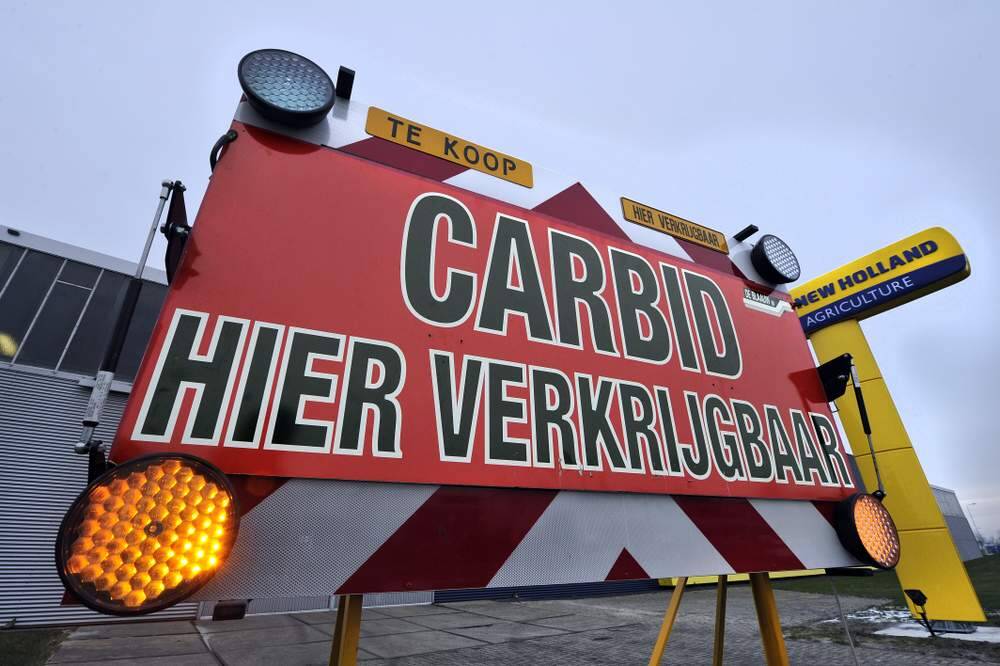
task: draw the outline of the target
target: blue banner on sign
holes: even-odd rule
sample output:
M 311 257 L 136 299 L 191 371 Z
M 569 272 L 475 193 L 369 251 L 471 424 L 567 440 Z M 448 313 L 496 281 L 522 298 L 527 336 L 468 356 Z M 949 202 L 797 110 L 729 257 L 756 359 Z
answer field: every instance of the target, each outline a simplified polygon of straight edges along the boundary
M 884 306 L 913 292 L 965 270 L 967 263 L 966 256 L 961 254 L 896 277 L 850 295 L 800 317 L 800 323 L 807 334 L 842 320 L 859 318 L 860 314 L 868 310 Z

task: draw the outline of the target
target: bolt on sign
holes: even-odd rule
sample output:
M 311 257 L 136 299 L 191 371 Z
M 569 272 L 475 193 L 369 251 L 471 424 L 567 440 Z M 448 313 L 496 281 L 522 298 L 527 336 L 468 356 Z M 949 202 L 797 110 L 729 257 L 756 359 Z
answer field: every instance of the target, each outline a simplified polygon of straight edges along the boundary
M 365 131 L 369 134 L 426 154 L 530 188 L 533 184 L 532 165 L 525 161 L 465 140 L 372 106 L 368 112 Z
M 699 245 L 724 254 L 729 254 L 728 244 L 724 235 L 720 232 L 666 212 L 655 209 L 621 196 L 621 202 L 623 214 L 626 220 Z
M 870 317 L 965 279 L 971 271 L 967 257 L 955 238 L 942 227 L 932 227 L 871 253 L 793 289 L 793 305 L 807 334 L 840 321 Z
M 231 473 L 363 480 L 759 497 L 839 498 L 852 483 L 836 431 L 813 374 L 798 382 L 788 379 L 813 367 L 795 318 L 772 318 L 745 306 L 743 281 L 445 185 L 438 186 L 334 152 L 270 158 L 263 144 L 246 141 L 236 148 L 204 203 L 187 276 L 169 295 L 125 418 L 118 450 L 129 455 L 159 449 L 191 451 Z M 262 240 L 234 245 L 234 237 Z

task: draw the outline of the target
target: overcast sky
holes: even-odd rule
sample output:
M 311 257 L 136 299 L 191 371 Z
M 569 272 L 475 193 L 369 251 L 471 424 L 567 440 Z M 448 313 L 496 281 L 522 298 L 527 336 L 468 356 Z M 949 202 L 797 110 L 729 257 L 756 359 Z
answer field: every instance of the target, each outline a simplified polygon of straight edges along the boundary
M 240 92 L 234 69 L 241 55 L 256 48 L 277 47 L 301 52 L 334 73 L 341 63 L 358 69 L 354 97 L 592 183 L 646 197 L 652 205 L 730 233 L 752 223 L 789 241 L 809 278 L 933 224 L 949 228 L 968 251 L 974 272 L 965 282 L 865 322 L 865 328 L 931 483 L 956 489 L 985 533 L 1000 532 L 1000 451 L 996 431 L 998 254 L 991 234 L 1000 220 L 1000 5 L 996 2 L 880 2 L 649 3 L 433 2 L 327 2 L 312 4 L 242 2 L 226 10 L 218 3 L 6 2 L 0 8 L 0 51 L 4 52 L 0 102 L 0 223 L 134 260 L 140 251 L 162 178 L 181 179 L 188 185 L 188 210 L 195 210 L 207 183 L 209 147 L 227 127 Z

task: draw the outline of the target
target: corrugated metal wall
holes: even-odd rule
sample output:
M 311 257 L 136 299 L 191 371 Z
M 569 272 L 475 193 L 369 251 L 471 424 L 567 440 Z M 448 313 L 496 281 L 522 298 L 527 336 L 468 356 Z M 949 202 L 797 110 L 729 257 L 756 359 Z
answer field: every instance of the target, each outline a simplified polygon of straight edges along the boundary
M 90 391 L 78 385 L 77 380 L 0 366 L 0 626 L 13 622 L 18 625 L 61 624 L 114 621 L 118 619 L 90 611 L 82 606 L 61 606 L 64 589 L 54 565 L 54 543 L 60 521 L 73 500 L 86 484 L 87 458 L 73 453 L 73 445 L 80 433 L 79 417 L 84 411 Z M 97 437 L 105 441 L 111 441 L 125 405 L 126 395 L 114 392 L 109 398 Z M 145 618 L 195 617 L 197 604 L 182 604 Z

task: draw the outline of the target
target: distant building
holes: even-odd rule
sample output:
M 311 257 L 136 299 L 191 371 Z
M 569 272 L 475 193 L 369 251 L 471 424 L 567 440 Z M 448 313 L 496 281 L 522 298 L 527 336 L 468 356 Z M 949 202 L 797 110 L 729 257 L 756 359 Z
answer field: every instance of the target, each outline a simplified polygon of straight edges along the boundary
M 955 491 L 937 486 L 931 485 L 937 503 L 944 517 L 960 556 L 963 561 L 975 559 L 982 557 L 983 553 L 978 540 L 963 511 Z

